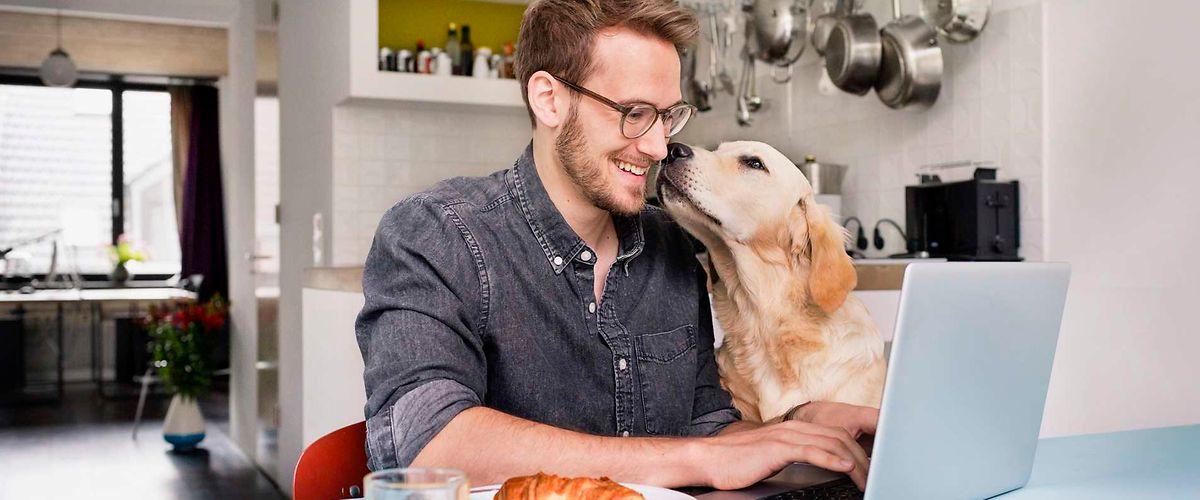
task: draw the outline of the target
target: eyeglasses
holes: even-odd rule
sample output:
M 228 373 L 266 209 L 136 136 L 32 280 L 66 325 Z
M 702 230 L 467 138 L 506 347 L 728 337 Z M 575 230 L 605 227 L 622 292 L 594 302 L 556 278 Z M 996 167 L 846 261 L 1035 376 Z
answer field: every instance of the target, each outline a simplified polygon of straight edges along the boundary
M 666 109 L 659 109 L 648 103 L 637 102 L 626 105 L 618 103 L 576 84 L 555 75 L 551 75 L 567 87 L 602 103 L 622 114 L 620 127 L 622 135 L 629 139 L 635 139 L 642 136 L 650 130 L 658 119 L 663 120 L 665 135 L 668 139 L 678 133 L 695 113 L 696 107 L 686 103 L 676 104 Z

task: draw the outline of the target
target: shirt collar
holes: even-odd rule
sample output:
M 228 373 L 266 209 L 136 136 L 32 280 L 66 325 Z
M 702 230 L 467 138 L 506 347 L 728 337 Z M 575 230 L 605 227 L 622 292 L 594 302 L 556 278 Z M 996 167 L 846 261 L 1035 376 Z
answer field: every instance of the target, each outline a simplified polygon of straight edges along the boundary
M 509 177 L 519 206 L 528 224 L 543 250 L 548 262 L 555 274 L 560 274 L 586 247 L 585 243 L 573 230 L 552 202 L 538 174 L 534 161 L 531 141 L 510 172 Z M 644 249 L 644 237 L 642 223 L 642 214 L 634 216 L 614 216 L 614 224 L 620 244 L 617 262 L 623 263 L 627 275 L 629 262 Z

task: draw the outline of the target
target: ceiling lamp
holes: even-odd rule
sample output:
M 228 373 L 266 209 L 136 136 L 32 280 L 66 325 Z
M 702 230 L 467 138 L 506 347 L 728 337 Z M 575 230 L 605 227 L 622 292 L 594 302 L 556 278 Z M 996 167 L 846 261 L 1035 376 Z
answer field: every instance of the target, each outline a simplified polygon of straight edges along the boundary
M 76 83 L 78 76 L 76 66 L 67 53 L 61 48 L 61 11 L 56 12 L 58 40 L 56 49 L 52 51 L 42 63 L 39 74 L 43 83 L 48 86 L 55 87 L 70 87 Z

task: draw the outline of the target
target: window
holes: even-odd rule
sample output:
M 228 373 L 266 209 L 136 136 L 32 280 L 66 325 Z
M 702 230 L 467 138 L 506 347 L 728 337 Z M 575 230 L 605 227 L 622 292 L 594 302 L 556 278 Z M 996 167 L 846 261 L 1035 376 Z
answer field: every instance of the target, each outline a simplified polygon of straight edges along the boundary
M 173 274 L 180 270 L 180 254 L 176 204 L 174 197 L 174 183 L 170 112 L 170 94 L 159 91 L 125 91 L 123 97 L 124 166 L 122 175 L 125 237 L 145 252 L 146 260 L 134 268 L 135 272 Z
M 170 96 L 162 86 L 125 85 L 118 81 L 82 82 L 78 88 L 53 88 L 40 86 L 34 78 L 0 76 L 0 247 L 6 248 L 44 236 L 42 240 L 17 247 L 0 266 L 9 275 L 40 275 L 49 272 L 53 260 L 58 271 L 104 276 L 114 268 L 109 248 L 121 234 L 147 257 L 146 261 L 128 266 L 135 275 L 178 273 L 180 256 L 176 218 L 170 120 Z M 118 140 L 122 148 L 113 149 Z

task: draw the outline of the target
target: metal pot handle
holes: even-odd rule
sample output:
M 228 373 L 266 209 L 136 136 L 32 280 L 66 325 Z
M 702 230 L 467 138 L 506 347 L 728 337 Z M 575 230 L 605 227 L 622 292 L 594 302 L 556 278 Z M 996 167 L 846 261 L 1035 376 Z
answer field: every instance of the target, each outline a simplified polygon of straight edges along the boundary
M 773 81 L 778 84 L 785 84 L 791 81 L 794 71 L 794 65 L 790 64 L 785 66 L 775 66 L 772 68 L 771 75 Z M 786 68 L 786 73 L 781 79 L 777 70 Z

